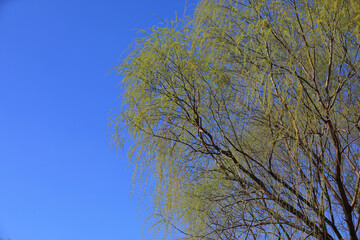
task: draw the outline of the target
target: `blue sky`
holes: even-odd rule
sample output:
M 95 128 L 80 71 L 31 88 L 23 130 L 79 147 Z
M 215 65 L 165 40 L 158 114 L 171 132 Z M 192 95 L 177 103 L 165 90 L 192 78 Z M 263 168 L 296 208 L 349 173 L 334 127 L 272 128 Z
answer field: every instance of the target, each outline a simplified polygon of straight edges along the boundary
M 122 90 L 116 87 L 120 79 L 115 73 L 105 74 L 118 63 L 120 56 L 134 38 L 144 36 L 133 29 L 150 28 L 161 21 L 154 15 L 173 20 L 176 12 L 182 16 L 186 0 L 127 0 L 0 0 L 0 213 L 0 238 L 16 240 L 62 240 L 83 239 L 90 240 L 141 239 L 142 220 L 138 220 L 137 201 L 136 196 L 129 198 L 132 171 L 127 166 L 126 153 L 121 152 L 117 160 L 114 149 L 109 149 L 110 138 L 107 134 L 107 122 L 109 110 L 120 106 L 119 94 Z

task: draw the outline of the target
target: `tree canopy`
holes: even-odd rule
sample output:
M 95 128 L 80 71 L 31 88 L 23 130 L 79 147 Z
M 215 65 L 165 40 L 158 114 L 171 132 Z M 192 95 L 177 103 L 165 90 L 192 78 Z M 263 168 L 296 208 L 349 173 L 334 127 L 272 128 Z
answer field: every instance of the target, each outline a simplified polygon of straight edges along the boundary
M 121 85 L 124 89 L 122 110 L 110 119 L 115 143 L 122 144 L 124 134 L 131 136 L 130 157 L 134 163 L 137 183 L 151 190 L 154 227 L 162 228 L 165 237 L 188 239 L 345 239 L 356 240 L 360 238 L 360 76 L 360 0 L 201 0 L 192 15 L 153 28 L 144 38 L 136 40 L 117 69 L 122 77 Z

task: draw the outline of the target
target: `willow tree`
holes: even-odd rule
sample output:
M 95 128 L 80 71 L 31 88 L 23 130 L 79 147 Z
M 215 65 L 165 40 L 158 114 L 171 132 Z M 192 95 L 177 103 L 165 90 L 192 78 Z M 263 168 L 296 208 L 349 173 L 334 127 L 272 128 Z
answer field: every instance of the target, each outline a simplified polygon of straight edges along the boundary
M 121 112 L 112 116 L 111 124 L 116 142 L 121 143 L 123 133 L 131 136 L 130 156 L 134 163 L 137 182 L 151 189 L 154 225 L 160 226 L 165 237 L 187 239 L 348 239 L 355 240 L 360 238 L 360 122 L 360 1 L 354 0 L 201 0 L 192 16 L 156 27 L 143 38 L 135 41 L 121 64 L 117 68 L 122 76 L 123 104 Z

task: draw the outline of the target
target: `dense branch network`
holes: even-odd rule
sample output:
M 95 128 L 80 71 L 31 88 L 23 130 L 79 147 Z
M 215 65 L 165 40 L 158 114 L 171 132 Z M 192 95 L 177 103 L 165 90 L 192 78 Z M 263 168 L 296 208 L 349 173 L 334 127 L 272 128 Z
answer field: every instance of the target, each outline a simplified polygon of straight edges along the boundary
M 360 109 L 360 23 L 360 3 L 354 0 L 320 1 L 301 0 L 203 0 L 198 4 L 194 16 L 165 24 L 138 41 L 118 68 L 123 76 L 122 85 L 125 89 L 122 112 L 111 119 L 115 140 L 127 129 L 133 140 L 132 152 L 140 182 L 145 183 L 151 178 L 155 179 L 153 208 L 154 219 L 160 220 L 154 225 L 165 228 L 164 235 L 186 239 L 343 239 L 359 240 L 360 236 Z

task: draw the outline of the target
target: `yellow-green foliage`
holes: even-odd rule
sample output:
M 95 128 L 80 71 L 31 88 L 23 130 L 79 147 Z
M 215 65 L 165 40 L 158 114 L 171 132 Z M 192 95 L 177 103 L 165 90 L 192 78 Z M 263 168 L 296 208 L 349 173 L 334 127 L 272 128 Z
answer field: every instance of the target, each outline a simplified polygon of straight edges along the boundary
M 266 195 L 286 194 L 282 197 L 297 209 L 298 196 L 290 191 L 281 181 L 285 181 L 303 194 L 306 199 L 312 199 L 310 188 L 320 196 L 325 197 L 322 182 L 333 178 L 335 159 L 326 123 L 331 120 L 338 130 L 348 129 L 346 142 L 354 139 L 359 109 L 359 80 L 360 4 L 358 0 L 202 0 L 191 17 L 166 23 L 147 32 L 144 38 L 136 40 L 121 64 L 116 67 L 122 77 L 121 86 L 124 90 L 121 114 L 113 116 L 111 124 L 114 130 L 114 138 L 118 143 L 122 143 L 121 134 L 128 134 L 131 138 L 130 156 L 136 167 L 135 172 L 137 183 L 152 189 L 154 218 L 158 220 L 155 226 L 165 226 L 165 236 L 172 236 L 172 227 L 176 226 L 186 233 L 178 236 L 191 239 L 231 239 L 235 238 L 283 239 L 282 233 L 289 231 L 295 239 L 302 239 L 307 234 L 316 239 L 319 233 L 307 220 L 294 218 L 294 212 L 289 212 L 275 200 Z M 258 218 L 281 219 L 280 214 L 304 229 L 281 229 L 275 224 L 264 226 L 259 225 L 250 238 L 249 227 L 240 224 Z M 322 153 L 323 166 L 320 180 L 315 180 L 314 159 L 311 150 Z M 221 226 L 238 224 L 235 233 L 226 233 L 231 227 L 218 234 L 213 230 L 215 218 Z M 352 195 L 355 188 L 356 174 L 349 174 L 344 181 Z M 269 186 L 269 193 L 253 186 L 257 184 L 252 174 Z M 319 219 L 319 213 L 311 209 L 306 209 L 304 214 L 312 221 Z M 311 187 L 297 178 L 301 172 L 315 184 Z M 321 209 L 329 211 L 329 204 L 322 197 Z M 275 172 L 282 180 L 273 180 L 269 174 Z M 340 215 L 340 206 L 331 208 Z M 271 169 L 268 161 L 269 155 L 273 157 Z M 256 200 L 261 196 L 270 200 Z M 265 204 L 269 211 L 261 210 Z M 338 218 L 334 223 L 342 223 Z M 149 181 L 155 185 L 146 185 Z M 339 235 L 329 232 L 334 237 Z

